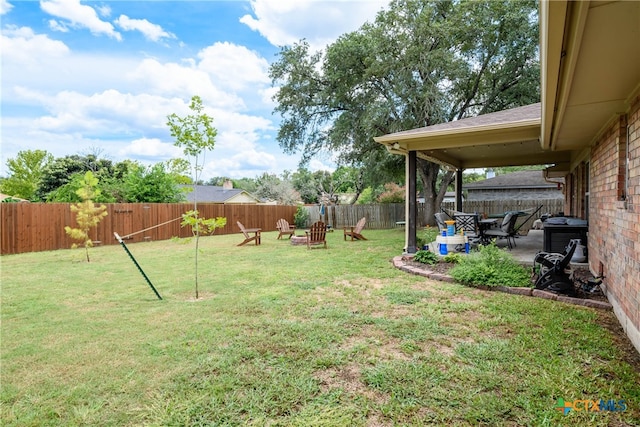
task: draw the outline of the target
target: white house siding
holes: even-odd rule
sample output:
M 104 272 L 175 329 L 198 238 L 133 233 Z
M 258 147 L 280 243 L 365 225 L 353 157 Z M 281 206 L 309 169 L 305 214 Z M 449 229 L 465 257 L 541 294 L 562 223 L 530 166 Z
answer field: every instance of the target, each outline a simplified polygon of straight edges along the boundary
M 225 203 L 230 204 L 234 204 L 249 203 L 253 204 L 257 203 L 257 200 L 249 195 L 245 193 L 240 193 L 236 195 L 225 201 Z

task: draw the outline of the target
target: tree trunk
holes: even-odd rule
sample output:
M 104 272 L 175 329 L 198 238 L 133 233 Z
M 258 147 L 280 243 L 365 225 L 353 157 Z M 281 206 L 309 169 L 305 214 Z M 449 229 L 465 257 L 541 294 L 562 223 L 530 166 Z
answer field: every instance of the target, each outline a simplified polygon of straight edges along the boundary
M 423 185 L 425 201 L 424 216 L 424 224 L 431 226 L 436 226 L 434 214 L 438 212 L 442 203 L 448 187 L 453 181 L 455 176 L 454 171 L 445 171 L 443 178 L 439 188 L 437 188 L 439 172 L 441 168 L 439 164 L 427 161 L 422 159 L 418 159 L 418 171 Z

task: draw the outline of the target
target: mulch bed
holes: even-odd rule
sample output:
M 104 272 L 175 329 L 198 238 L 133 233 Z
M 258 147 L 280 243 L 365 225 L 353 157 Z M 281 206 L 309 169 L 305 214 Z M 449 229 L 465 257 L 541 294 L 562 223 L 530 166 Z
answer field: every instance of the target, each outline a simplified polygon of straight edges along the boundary
M 575 289 L 573 294 L 568 296 L 576 298 L 595 300 L 605 302 L 609 301 L 598 287 L 595 292 L 585 292 L 582 288 L 582 284 L 580 281 L 585 282 L 593 276 L 587 268 L 577 268 L 573 270 Z M 404 260 L 405 263 L 413 267 L 431 271 L 438 274 L 447 275 L 449 274 L 449 270 L 457 264 L 452 263 L 440 262 L 433 265 L 425 264 L 414 261 Z M 532 286 L 535 282 L 535 277 L 532 277 Z

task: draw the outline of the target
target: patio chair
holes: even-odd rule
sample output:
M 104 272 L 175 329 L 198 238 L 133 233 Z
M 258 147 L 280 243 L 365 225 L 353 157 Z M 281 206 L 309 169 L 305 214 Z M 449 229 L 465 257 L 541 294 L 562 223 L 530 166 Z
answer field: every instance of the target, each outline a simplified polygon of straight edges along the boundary
M 237 224 L 244 236 L 245 240 L 236 246 L 241 246 L 246 244 L 252 241 L 254 241 L 257 246 L 261 244 L 261 228 L 246 229 L 243 224 L 238 221 L 237 220 Z M 249 235 L 253 232 L 253 236 Z
M 522 211 L 523 214 L 528 216 L 525 219 L 522 223 L 515 227 L 514 233 L 518 233 L 523 226 L 530 220 L 542 209 L 544 205 L 539 205 L 539 207 L 535 209 L 529 209 Z M 519 215 L 522 216 L 524 215 Z M 528 228 L 527 231 L 528 233 Z
M 508 212 L 504 217 L 501 224 L 500 228 L 486 230 L 483 235 L 484 237 L 489 239 L 506 238 L 507 240 L 508 248 L 512 250 L 512 247 L 516 246 L 515 239 L 515 224 L 518 218 L 517 214 L 513 212 Z
M 445 221 L 446 219 L 446 214 L 443 212 L 439 212 L 434 214 L 435 219 L 438 227 L 440 231 L 446 230 L 447 228 Z
M 344 227 L 344 239 L 346 242 L 348 236 L 350 235 L 351 241 L 356 240 L 367 240 L 361 233 L 366 223 L 366 218 L 364 217 L 357 222 L 356 226 Z
M 571 276 L 571 271 L 570 262 L 577 246 L 577 240 L 571 240 L 569 244 L 562 253 L 539 252 L 534 259 L 534 271 L 539 268 L 538 277 L 535 283 L 535 289 L 546 289 L 550 291 L 570 294 L 574 292 L 574 285 Z
M 277 221 L 277 225 L 276 228 L 278 229 L 279 233 L 277 237 L 277 239 L 282 239 L 280 238 L 284 235 L 288 235 L 290 240 L 295 233 L 296 226 L 291 226 L 286 220 L 281 218 Z
M 307 245 L 309 250 L 314 246 L 323 245 L 325 249 L 327 248 L 326 235 L 326 231 L 327 229 L 325 223 L 321 221 L 317 221 L 311 225 L 310 230 L 305 232 L 307 239 Z
M 471 238 L 474 238 L 478 236 L 478 214 L 474 213 L 473 214 L 467 213 L 460 213 L 454 215 L 456 233 L 460 233 L 461 230 L 463 230 L 465 234 Z

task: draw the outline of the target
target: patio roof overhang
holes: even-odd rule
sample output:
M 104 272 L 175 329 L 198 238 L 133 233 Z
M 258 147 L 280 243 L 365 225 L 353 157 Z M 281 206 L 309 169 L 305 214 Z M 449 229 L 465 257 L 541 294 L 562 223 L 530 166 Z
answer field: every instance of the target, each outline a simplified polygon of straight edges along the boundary
M 580 153 L 591 146 L 613 120 L 628 111 L 631 100 L 640 88 L 640 1 L 542 1 L 540 5 L 540 24 L 542 117 L 541 142 L 543 149 L 556 151 L 573 150 L 575 161 L 582 161 Z
M 537 104 L 463 119 L 457 121 L 396 133 L 374 138 L 376 142 L 384 144 L 390 152 L 401 154 L 410 151 L 416 151 L 419 157 L 441 164 L 446 167 L 456 169 L 517 165 L 550 164 L 570 161 L 570 152 L 554 152 L 542 149 L 539 139 L 541 127 L 541 104 Z
M 540 164 L 553 164 L 553 168 L 547 171 L 548 178 L 565 176 L 575 165 L 587 157 L 591 145 L 615 118 L 627 111 L 631 100 L 640 90 L 640 26 L 640 1 L 585 1 L 577 2 L 544 0 L 540 6 L 541 86 L 542 103 L 407 131 L 390 134 L 374 138 L 376 142 L 384 144 L 390 152 L 400 154 L 416 151 L 417 156 L 455 169 Z

